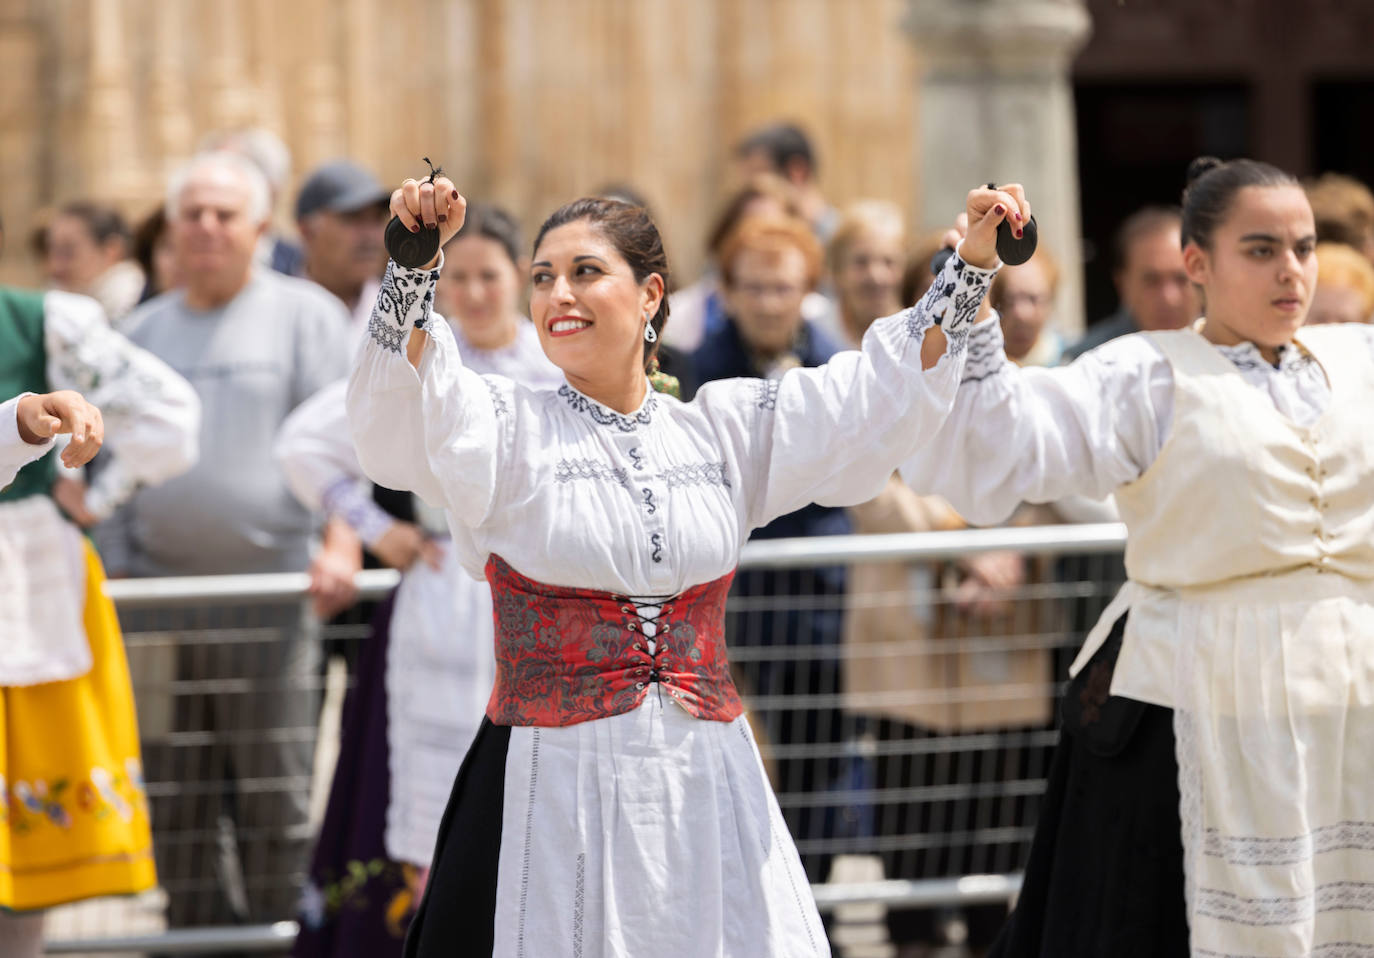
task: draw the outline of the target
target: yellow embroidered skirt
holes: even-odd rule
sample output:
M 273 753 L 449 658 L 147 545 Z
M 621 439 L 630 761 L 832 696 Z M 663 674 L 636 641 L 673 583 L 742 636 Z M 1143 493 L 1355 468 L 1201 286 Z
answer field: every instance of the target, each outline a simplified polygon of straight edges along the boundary
M 0 687 L 0 879 L 0 907 L 15 910 L 40 909 L 95 896 L 136 893 L 156 884 L 133 698 L 127 664 L 113 605 L 103 592 L 104 572 L 90 544 L 84 542 L 86 573 L 84 624 L 92 653 L 92 670 L 75 679 L 27 686 Z

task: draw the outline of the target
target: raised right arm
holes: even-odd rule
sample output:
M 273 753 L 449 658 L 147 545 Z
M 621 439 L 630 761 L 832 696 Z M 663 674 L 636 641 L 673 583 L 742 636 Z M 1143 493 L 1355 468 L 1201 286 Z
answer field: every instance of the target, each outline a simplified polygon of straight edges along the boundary
M 935 438 L 901 467 L 902 478 L 919 493 L 944 495 L 959 513 L 976 525 L 991 525 L 1007 519 L 1022 502 L 1045 503 L 1075 494 L 1101 498 L 1140 476 L 1157 456 L 1170 412 L 1172 380 L 1167 363 L 1153 345 L 1141 336 L 1123 337 L 1083 356 L 1069 366 L 1049 369 L 1016 367 L 1005 355 L 999 322 L 996 316 L 975 326 L 968 340 L 968 356 L 953 409 Z
M 434 292 L 443 258 L 433 269 L 409 269 L 389 263 L 368 327 L 368 337 L 355 357 L 346 397 L 349 428 L 363 472 L 375 482 L 389 488 L 416 492 L 432 506 L 447 509 L 465 524 L 476 525 L 486 517 L 495 495 L 496 479 L 506 434 L 497 412 L 507 407 L 495 384 L 463 366 L 458 347 L 446 323 L 432 313 Z M 428 332 L 416 366 L 406 356 L 407 342 L 415 329 Z

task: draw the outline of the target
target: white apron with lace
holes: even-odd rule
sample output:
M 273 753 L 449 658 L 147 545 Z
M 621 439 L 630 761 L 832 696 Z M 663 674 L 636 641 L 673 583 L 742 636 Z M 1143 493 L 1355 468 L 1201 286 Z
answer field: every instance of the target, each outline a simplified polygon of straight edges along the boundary
M 1374 402 L 1374 373 L 1367 353 L 1343 351 L 1321 337 L 1306 336 L 1332 387 L 1328 411 L 1306 425 L 1295 424 L 1262 398 L 1218 352 L 1192 332 L 1155 337 L 1174 372 L 1174 427 L 1150 470 L 1116 494 L 1131 536 L 1127 557 L 1131 611 L 1112 692 L 1174 707 L 1191 946 L 1194 956 L 1351 956 L 1374 956 L 1374 595 L 1370 480 L 1374 446 L 1361 416 L 1341 415 Z

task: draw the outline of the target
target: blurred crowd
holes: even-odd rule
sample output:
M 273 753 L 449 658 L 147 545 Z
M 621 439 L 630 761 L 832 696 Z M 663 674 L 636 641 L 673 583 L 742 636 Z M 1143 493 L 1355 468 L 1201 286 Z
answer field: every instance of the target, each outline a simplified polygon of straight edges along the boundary
M 308 172 L 295 196 L 284 195 L 293 164 L 282 142 L 264 129 L 219 133 L 168 180 L 165 203 L 133 222 L 100 195 L 65 203 L 33 224 L 10 224 L 10 241 L 26 236 L 41 270 L 30 285 L 93 297 L 113 329 L 184 376 L 202 403 L 198 461 L 162 484 L 130 488 L 107 519 L 91 509 L 87 498 L 103 464 L 61 473 L 53 496 L 71 519 L 89 529 L 112 578 L 310 571 L 312 607 L 260 609 L 253 621 L 277 631 L 247 662 L 235 647 L 184 649 L 172 663 L 132 662 L 137 686 L 141 668 L 200 682 L 226 674 L 311 688 L 325 657 L 320 625 L 354 606 L 353 576 L 366 564 L 404 568 L 423 558 L 424 522 L 396 511 L 391 490 L 369 491 L 387 518 L 338 500 L 305 505 L 293 494 L 276 448 L 282 424 L 308 398 L 343 378 L 369 317 L 386 262 L 383 240 L 390 189 L 359 163 L 342 158 Z M 883 837 L 972 830 L 957 802 L 863 804 L 851 796 L 874 787 L 897 794 L 936 781 L 954 784 L 1025 775 L 1034 750 L 983 746 L 976 752 L 911 750 L 901 744 L 972 730 L 1003 736 L 1054 726 L 1052 683 L 1063 670 L 1051 649 L 1014 638 L 1082 628 L 1097 616 L 1086 610 L 1051 623 L 1035 585 L 1083 575 L 1081 568 L 1012 552 L 991 552 L 952 561 L 743 572 L 735 583 L 727 634 L 742 654 L 736 666 L 741 688 L 753 696 L 814 696 L 818 706 L 762 713 L 757 731 L 778 753 L 769 770 L 781 793 L 836 794 L 833 800 L 785 808 L 812 882 L 826 881 L 832 864 L 827 839 L 869 839 L 890 879 L 952 876 L 1018 864 L 988 858 L 986 845 L 882 843 Z M 821 190 L 820 160 L 803 129 L 782 122 L 755 130 L 733 147 L 734 182 L 704 239 L 707 267 L 699 277 L 676 277 L 661 361 L 689 399 L 702 383 L 735 376 L 774 378 L 856 347 L 873 321 L 914 303 L 930 283 L 940 237 L 912 232 L 900 207 L 878 196 L 837 209 Z M 1056 320 L 1061 274 L 1080 265 L 1056 261 L 1051 223 L 1029 262 L 1000 270 L 992 289 L 1009 357 L 1020 365 L 1054 366 L 1127 332 L 1184 328 L 1205 309 L 1184 271 L 1178 209 L 1148 205 L 1119 224 L 1109 265 L 1120 305 L 1073 337 Z M 296 914 L 301 888 L 255 886 L 250 871 L 303 874 L 313 838 L 305 798 L 243 790 L 205 812 L 219 832 L 187 858 L 210 875 L 219 900 L 171 896 L 168 920 L 173 926 L 274 921 Z M 148 780 L 183 783 L 309 774 L 316 742 L 244 733 L 311 725 L 320 710 L 317 695 L 261 693 L 251 700 L 212 691 L 193 715 L 174 709 L 163 730 L 222 734 L 217 767 L 183 767 L 151 737 L 144 745 Z M 1350 177 L 1326 173 L 1307 184 L 1319 231 L 1319 280 L 1309 323 L 1374 322 L 1374 193 Z M 755 539 L 963 529 L 968 525 L 944 500 L 915 493 L 895 477 L 875 500 L 849 509 L 811 505 L 754 532 Z M 522 311 L 527 250 L 497 246 L 454 261 L 440 280 L 435 309 L 478 342 L 484 324 Z M 964 913 L 890 909 L 889 935 L 905 956 L 948 940 L 956 923 L 976 949 L 996 932 L 1001 909 L 979 907 Z M 1112 519 L 1112 503 L 1073 501 L 1025 508 L 1011 521 L 1020 525 Z M 204 622 L 231 626 L 241 607 L 205 609 Z M 136 609 L 123 617 L 129 632 L 151 627 Z M 283 205 L 293 214 L 289 235 L 273 226 Z M 643 204 L 630 186 L 602 191 Z M 168 826 L 154 803 L 154 838 Z M 1028 823 L 1022 807 L 1007 825 Z

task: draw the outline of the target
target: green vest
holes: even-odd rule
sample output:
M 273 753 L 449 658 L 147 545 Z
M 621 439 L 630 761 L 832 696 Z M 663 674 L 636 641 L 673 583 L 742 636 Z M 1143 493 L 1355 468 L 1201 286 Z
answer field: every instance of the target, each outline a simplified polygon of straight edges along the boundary
M 25 392 L 44 393 L 49 391 L 46 370 L 43 293 L 0 287 L 0 400 Z M 42 458 L 24 467 L 10 485 L 0 490 L 0 502 L 13 501 L 35 495 L 49 494 L 56 477 L 55 459 L 50 453 Z

